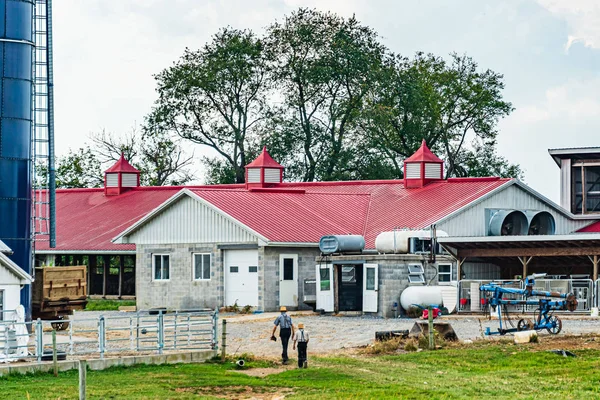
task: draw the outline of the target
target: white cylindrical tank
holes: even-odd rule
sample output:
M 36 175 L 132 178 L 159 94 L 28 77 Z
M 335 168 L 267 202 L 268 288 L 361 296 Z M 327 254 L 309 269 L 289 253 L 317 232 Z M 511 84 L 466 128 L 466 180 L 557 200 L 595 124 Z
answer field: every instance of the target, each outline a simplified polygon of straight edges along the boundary
M 401 306 L 406 310 L 412 307 L 416 304 L 425 307 L 432 305 L 441 305 L 443 302 L 442 291 L 440 286 L 410 286 L 403 291 L 400 297 Z
M 376 250 L 380 253 L 409 253 L 409 238 L 413 237 L 431 239 L 431 230 L 397 230 L 395 231 L 388 231 L 380 233 L 377 237 L 375 243 Z M 437 237 L 447 237 L 448 235 L 446 232 L 438 230 L 436 233 Z

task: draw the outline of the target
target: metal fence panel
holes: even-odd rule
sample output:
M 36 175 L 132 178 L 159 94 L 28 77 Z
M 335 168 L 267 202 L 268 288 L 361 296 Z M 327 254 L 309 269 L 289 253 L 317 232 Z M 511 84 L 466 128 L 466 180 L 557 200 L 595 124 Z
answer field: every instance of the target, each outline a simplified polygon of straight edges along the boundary
M 151 313 L 143 311 L 114 316 L 71 320 L 67 329 L 56 332 L 57 352 L 73 356 L 94 355 L 102 357 L 108 353 L 133 352 L 156 352 L 160 354 L 164 351 L 214 349 L 218 348 L 217 333 L 218 311 L 182 311 L 170 313 Z M 52 324 L 65 321 L 46 321 L 38 320 L 18 324 L 9 311 L 5 311 L 0 326 L 0 362 L 21 359 L 42 361 L 43 355 L 52 355 Z M 21 346 L 17 345 L 18 336 L 27 336 L 27 345 Z M 24 347 L 28 350 L 26 356 L 17 356 L 17 350 Z M 28 333 L 21 335 L 17 334 L 17 326 L 25 327 Z

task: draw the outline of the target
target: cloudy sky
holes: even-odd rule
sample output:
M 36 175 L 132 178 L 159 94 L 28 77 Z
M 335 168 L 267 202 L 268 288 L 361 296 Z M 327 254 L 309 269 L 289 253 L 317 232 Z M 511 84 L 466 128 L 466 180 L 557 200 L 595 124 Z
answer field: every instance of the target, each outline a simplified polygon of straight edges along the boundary
M 481 66 L 505 74 L 505 99 L 513 103 L 516 110 L 500 124 L 499 151 L 512 162 L 521 164 L 525 171 L 526 182 L 553 200 L 558 201 L 558 169 L 548 156 L 547 149 L 559 147 L 600 146 L 600 2 L 591 0 L 369 0 L 60 0 L 54 2 L 56 147 L 58 156 L 83 145 L 90 133 L 104 129 L 117 134 L 128 131 L 142 121 L 155 99 L 153 75 L 169 65 L 181 55 L 185 47 L 198 49 L 221 27 L 250 28 L 260 33 L 269 23 L 302 6 L 332 11 L 345 16 L 354 15 L 381 35 L 383 43 L 393 51 L 408 56 L 420 51 L 443 55 L 453 52 L 464 53 L 474 58 Z

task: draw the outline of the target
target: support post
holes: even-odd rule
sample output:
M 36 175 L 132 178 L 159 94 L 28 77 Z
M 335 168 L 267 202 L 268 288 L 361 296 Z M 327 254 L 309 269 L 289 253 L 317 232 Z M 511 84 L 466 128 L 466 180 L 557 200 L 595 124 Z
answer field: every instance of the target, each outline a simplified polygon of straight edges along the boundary
M 598 279 L 598 268 L 599 260 L 598 255 L 594 255 L 592 258 L 593 268 L 593 280 L 595 283 Z
M 518 257 L 518 258 L 521 262 L 523 267 L 522 274 L 522 278 L 524 281 L 527 276 L 528 272 L 528 268 L 527 268 L 529 263 L 533 257 L 531 256 L 527 257 L 527 256 L 523 257 Z
M 221 356 L 221 361 L 224 362 L 226 357 L 226 319 L 223 319 L 222 322 L 222 337 Z
M 429 350 L 433 350 L 435 349 L 435 345 L 433 317 L 433 307 L 430 305 L 428 308 L 428 315 L 429 345 Z
M 86 398 L 86 382 L 87 362 L 84 360 L 80 360 L 79 363 L 79 399 L 81 400 L 85 400 Z
M 38 318 L 36 322 L 35 329 L 36 341 L 36 345 L 37 359 L 39 363 L 40 361 L 41 363 L 44 350 L 43 339 L 43 327 L 42 322 L 40 318 Z
M 462 280 L 462 266 L 465 260 L 465 258 L 461 257 L 460 258 L 456 258 L 457 262 L 457 279 L 458 281 Z
M 53 368 L 54 376 L 57 377 L 58 375 L 57 355 L 56 342 L 56 331 L 54 328 L 52 331 L 52 344 L 53 364 Z

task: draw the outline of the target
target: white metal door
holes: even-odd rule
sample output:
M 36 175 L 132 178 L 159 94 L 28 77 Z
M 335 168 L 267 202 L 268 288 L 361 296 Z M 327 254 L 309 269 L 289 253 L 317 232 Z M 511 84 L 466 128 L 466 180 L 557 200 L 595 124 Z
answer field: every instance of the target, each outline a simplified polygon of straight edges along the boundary
M 333 289 L 334 285 L 333 272 L 333 264 L 316 264 L 316 289 L 317 299 L 316 308 L 324 310 L 326 312 L 334 312 L 334 300 Z
M 258 307 L 258 250 L 224 250 L 224 257 L 225 281 L 225 306 L 236 304 L 241 307 L 248 305 Z
M 363 264 L 363 312 L 378 312 L 378 264 Z
M 279 273 L 279 294 L 280 306 L 298 307 L 298 258 L 297 254 L 281 254 L 279 260 L 280 269 Z

